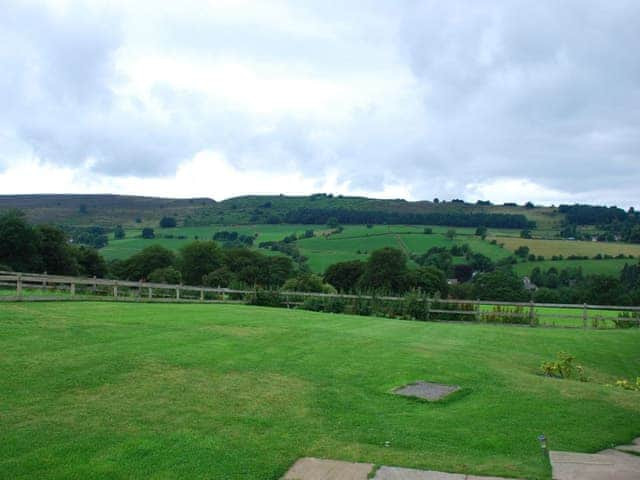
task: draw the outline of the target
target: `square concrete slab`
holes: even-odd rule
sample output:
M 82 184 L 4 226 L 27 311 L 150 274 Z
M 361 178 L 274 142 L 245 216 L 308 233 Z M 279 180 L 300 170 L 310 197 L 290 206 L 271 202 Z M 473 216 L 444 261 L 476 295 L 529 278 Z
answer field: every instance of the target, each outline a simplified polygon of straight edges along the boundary
M 450 385 L 421 381 L 420 381 L 395 389 L 393 393 L 404 396 L 415 397 L 433 401 L 442 399 L 460 389 L 460 387 L 455 385 Z
M 366 480 L 369 474 L 373 468 L 373 464 L 358 463 L 312 458 L 302 458 L 297 461 L 285 475 L 282 480 Z

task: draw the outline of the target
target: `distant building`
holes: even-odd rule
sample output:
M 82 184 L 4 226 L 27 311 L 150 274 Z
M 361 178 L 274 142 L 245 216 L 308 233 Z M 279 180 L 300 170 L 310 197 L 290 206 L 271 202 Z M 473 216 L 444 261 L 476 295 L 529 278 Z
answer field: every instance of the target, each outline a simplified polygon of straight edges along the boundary
M 523 284 L 524 288 L 528 291 L 534 291 L 538 289 L 537 285 L 536 285 L 531 281 L 529 277 L 525 276 L 523 279 Z

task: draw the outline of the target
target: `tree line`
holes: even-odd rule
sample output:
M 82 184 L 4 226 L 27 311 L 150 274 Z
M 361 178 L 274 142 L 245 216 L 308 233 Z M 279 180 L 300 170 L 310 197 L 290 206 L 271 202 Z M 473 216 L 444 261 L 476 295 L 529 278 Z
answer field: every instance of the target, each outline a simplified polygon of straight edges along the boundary
M 411 213 L 372 211 L 367 211 L 344 209 L 299 208 L 285 213 L 282 219 L 283 223 L 300 224 L 327 224 L 330 220 L 334 220 L 341 224 L 397 224 L 420 225 L 440 225 L 458 227 L 476 227 L 530 229 L 535 228 L 535 222 L 528 220 L 526 216 L 521 214 L 485 213 L 440 212 L 424 213 Z

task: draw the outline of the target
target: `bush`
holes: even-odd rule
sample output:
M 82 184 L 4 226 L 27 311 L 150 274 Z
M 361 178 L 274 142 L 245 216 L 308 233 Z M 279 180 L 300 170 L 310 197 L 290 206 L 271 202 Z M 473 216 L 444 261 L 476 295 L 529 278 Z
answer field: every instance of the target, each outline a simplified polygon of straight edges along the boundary
M 181 273 L 177 269 L 172 266 L 167 266 L 169 267 L 158 268 L 154 270 L 150 273 L 148 278 L 149 282 L 156 283 L 179 284 L 181 283 L 182 279 Z
M 283 307 L 283 301 L 280 295 L 277 291 L 258 289 L 255 293 L 251 298 L 249 302 L 252 305 L 274 307 Z
M 535 313 L 535 309 L 532 313 L 531 307 L 515 306 L 510 306 L 494 305 L 490 311 L 482 312 L 480 316 L 481 321 L 488 323 L 521 324 L 537 325 L 539 321 L 538 317 Z
M 640 327 L 640 312 L 620 312 L 617 318 L 613 319 L 614 324 L 616 328 L 625 328 Z
M 147 239 L 151 239 L 155 238 L 154 228 L 146 227 L 142 229 L 142 238 Z
M 159 224 L 161 228 L 174 228 L 177 226 L 177 222 L 175 218 L 171 217 L 166 217 L 166 216 L 161 219 Z
M 615 386 L 618 387 L 622 388 L 626 390 L 635 391 L 640 391 L 640 377 L 637 377 L 635 383 L 632 382 L 625 379 L 620 380 L 616 381 Z
M 584 368 L 580 365 L 574 365 L 575 358 L 570 354 L 565 352 L 558 352 L 556 360 L 544 362 L 541 366 L 542 372 L 545 376 L 557 378 L 568 379 L 574 378 L 577 376 L 580 381 L 587 381 L 584 371 Z

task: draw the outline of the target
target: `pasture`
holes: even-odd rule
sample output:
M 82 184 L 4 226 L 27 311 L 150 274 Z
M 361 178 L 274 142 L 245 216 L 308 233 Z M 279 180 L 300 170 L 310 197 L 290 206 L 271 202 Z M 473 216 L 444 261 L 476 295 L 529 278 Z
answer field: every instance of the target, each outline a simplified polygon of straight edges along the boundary
M 511 251 L 515 251 L 519 246 L 529 246 L 530 252 L 536 255 L 541 255 L 548 259 L 555 255 L 561 255 L 565 257 L 575 255 L 592 257 L 598 254 L 615 256 L 619 254 L 630 255 L 636 257 L 640 256 L 640 244 L 632 244 L 617 242 L 602 242 L 559 240 L 529 239 L 508 237 L 492 237 L 499 243 L 503 243 L 506 248 Z
M 126 239 L 116 240 L 111 237 L 109 245 L 100 251 L 107 260 L 127 258 L 152 244 L 158 244 L 174 251 L 197 239 L 208 240 L 218 231 L 233 231 L 246 235 L 257 235 L 254 244 L 255 249 L 260 242 L 271 241 L 278 241 L 293 233 L 300 236 L 307 230 L 314 230 L 315 236 L 311 238 L 301 239 L 296 242 L 302 254 L 308 257 L 311 270 L 316 273 L 323 273 L 327 266 L 337 262 L 358 259 L 365 260 L 372 251 L 387 246 L 402 249 L 407 255 L 425 253 L 430 247 L 444 247 L 449 248 L 455 244 L 468 243 L 474 252 L 481 253 L 495 260 L 511 255 L 509 250 L 491 244 L 474 235 L 475 229 L 469 228 L 457 228 L 455 238 L 449 239 L 446 235 L 448 227 L 433 226 L 433 234 L 423 234 L 425 226 L 399 225 L 374 225 L 370 227 L 363 225 L 345 225 L 343 232 L 328 234 L 332 231 L 325 225 L 236 225 L 200 227 L 180 227 L 167 229 L 155 228 L 156 239 L 141 239 L 141 230 L 137 229 L 126 230 Z M 169 234 L 175 238 L 164 238 Z M 261 249 L 262 254 L 270 251 Z
M 565 260 L 553 261 L 549 260 L 532 262 L 524 262 L 514 265 L 514 271 L 520 276 L 530 275 L 533 269 L 537 267 L 544 271 L 554 267 L 559 271 L 564 269 L 573 268 L 581 268 L 584 274 L 603 274 L 618 277 L 626 263 L 630 265 L 639 263 L 637 259 L 608 259 L 598 260 L 590 259 L 588 260 Z
M 299 456 L 313 456 L 448 471 L 550 479 L 548 466 L 541 457 L 536 436 L 546 434 L 553 449 L 591 452 L 630 440 L 640 432 L 640 394 L 610 387 L 619 378 L 635 378 L 640 372 L 639 330 L 575 330 L 427 323 L 232 305 L 173 305 L 90 303 L 10 303 L 0 305 L 0 418 L 0 476 L 14 479 L 49 478 L 171 478 L 278 479 Z M 389 394 L 393 388 L 416 380 L 426 380 L 460 385 L 465 392 L 443 403 L 426 403 Z M 558 351 L 570 351 L 585 368 L 589 383 L 540 377 L 539 364 L 554 357 Z

